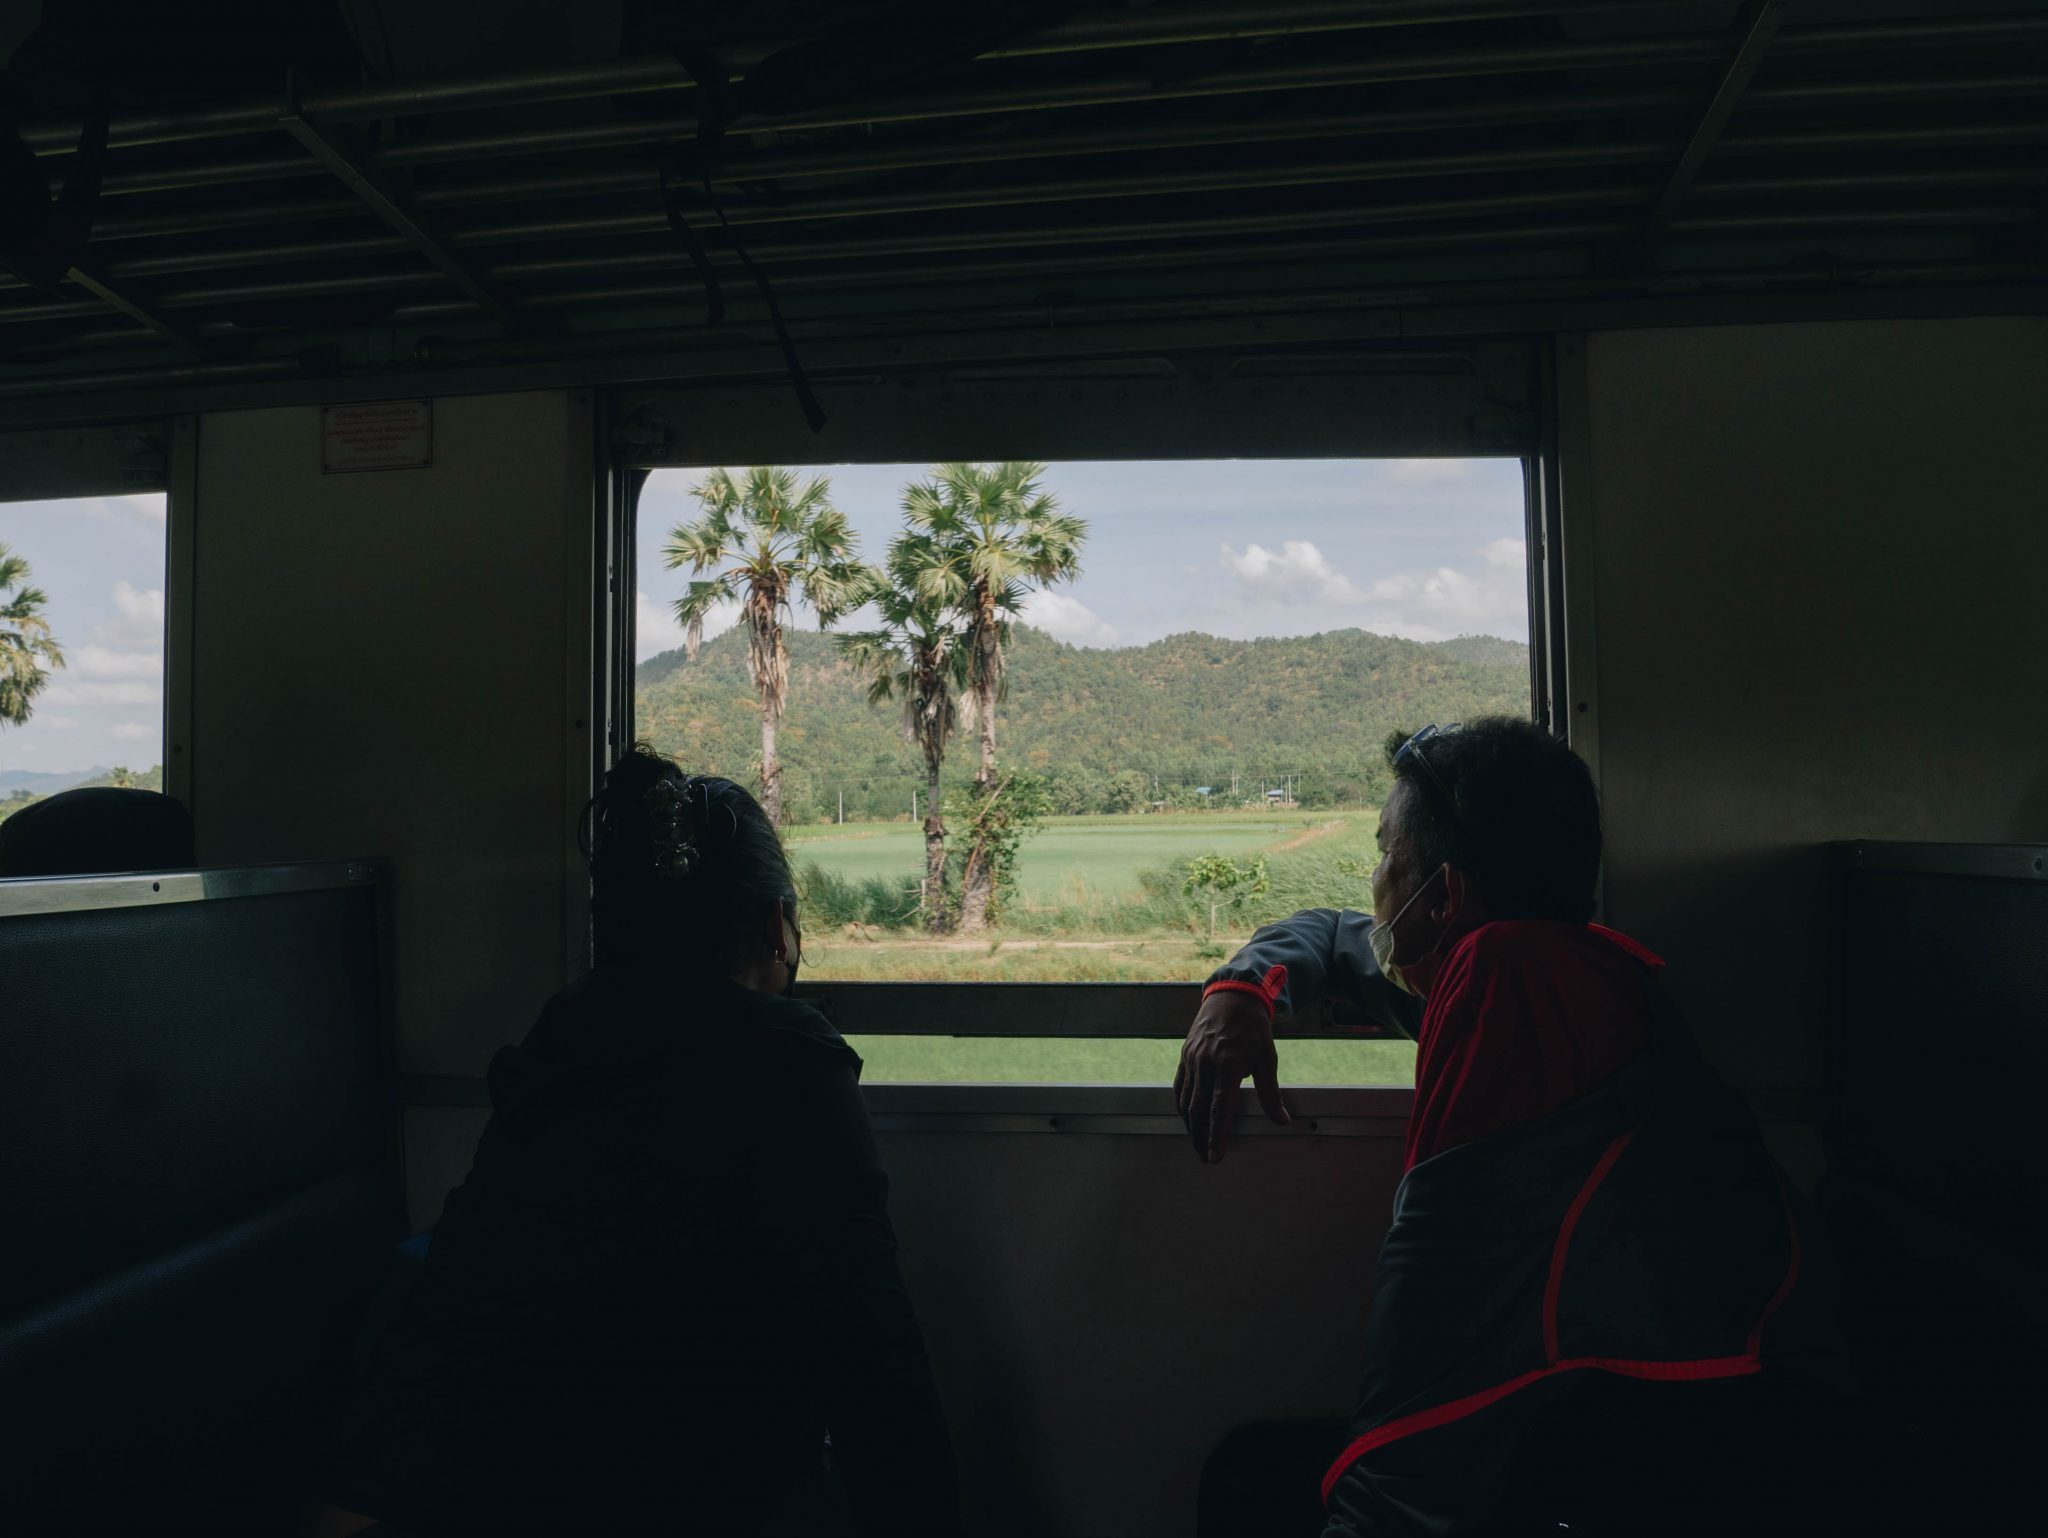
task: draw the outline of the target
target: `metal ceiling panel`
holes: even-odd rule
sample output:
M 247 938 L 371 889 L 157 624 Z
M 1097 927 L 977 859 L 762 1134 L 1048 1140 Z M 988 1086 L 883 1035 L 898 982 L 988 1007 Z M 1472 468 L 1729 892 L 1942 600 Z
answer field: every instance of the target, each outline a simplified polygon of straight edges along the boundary
M 988 315 L 1126 313 L 1141 296 L 1157 319 L 1396 305 L 1406 311 L 1563 298 L 1574 304 L 1713 295 L 1781 312 L 1782 300 L 2048 284 L 2048 9 L 2018 0 L 1820 0 L 1740 6 L 1721 0 L 1180 0 L 1088 6 L 918 88 L 734 121 L 707 155 L 696 129 L 700 92 L 670 56 L 592 57 L 602 28 L 581 17 L 562 63 L 536 68 L 534 39 L 552 35 L 544 0 L 530 0 L 502 58 L 481 38 L 459 72 L 443 36 L 433 74 L 205 104 L 180 112 L 115 111 L 99 217 L 72 280 L 47 293 L 0 274 L 0 400 L 323 376 L 351 393 L 392 374 L 431 376 L 496 355 L 598 381 L 575 359 L 690 356 L 688 375 L 770 330 L 770 294 L 805 364 L 846 336 L 984 330 Z M 802 36 L 735 35 L 712 50 L 736 79 Z M 23 134 L 61 187 L 78 125 L 44 121 Z

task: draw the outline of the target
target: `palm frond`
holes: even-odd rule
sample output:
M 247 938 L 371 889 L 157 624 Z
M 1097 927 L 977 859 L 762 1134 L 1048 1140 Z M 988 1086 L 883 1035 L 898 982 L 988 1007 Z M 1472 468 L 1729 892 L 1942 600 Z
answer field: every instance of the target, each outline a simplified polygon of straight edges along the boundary
M 692 572 L 700 572 L 724 559 L 733 543 L 733 533 L 727 521 L 717 514 L 711 514 L 693 523 L 673 527 L 663 548 L 665 566 L 672 571 L 687 566 Z
M 704 622 L 715 605 L 734 597 L 732 580 L 728 575 L 716 578 L 691 582 L 683 595 L 674 602 L 674 616 L 685 629 L 685 648 L 687 659 L 695 661 L 702 643 Z
M 49 671 L 66 666 L 64 651 L 53 635 L 47 617 L 41 612 L 48 600 L 45 591 L 28 585 L 31 572 L 27 561 L 0 544 L 0 593 L 13 589 L 0 608 L 0 725 L 21 725 L 31 717 L 33 700 L 47 685 Z

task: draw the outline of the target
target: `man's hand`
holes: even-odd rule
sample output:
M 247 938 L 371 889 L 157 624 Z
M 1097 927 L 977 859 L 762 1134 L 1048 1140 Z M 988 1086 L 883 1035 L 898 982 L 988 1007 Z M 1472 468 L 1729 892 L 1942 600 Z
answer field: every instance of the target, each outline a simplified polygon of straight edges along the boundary
M 1277 1053 L 1268 1006 L 1256 996 L 1237 990 L 1219 990 L 1205 998 L 1187 1034 L 1174 1080 L 1177 1108 L 1204 1163 L 1221 1162 L 1239 1088 L 1247 1074 L 1253 1079 L 1259 1101 L 1269 1119 L 1282 1126 L 1292 1121 L 1281 1099 L 1277 1073 Z

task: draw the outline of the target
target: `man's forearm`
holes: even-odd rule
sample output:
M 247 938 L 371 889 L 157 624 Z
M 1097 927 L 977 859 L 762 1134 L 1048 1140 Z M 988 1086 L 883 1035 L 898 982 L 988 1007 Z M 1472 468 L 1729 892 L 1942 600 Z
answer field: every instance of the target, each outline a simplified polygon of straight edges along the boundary
M 1419 1024 L 1420 1004 L 1384 979 L 1368 942 L 1372 917 L 1351 910 L 1309 909 L 1260 928 L 1231 961 L 1211 975 L 1207 988 L 1230 987 L 1261 995 L 1276 1017 L 1311 1017 L 1328 998 L 1343 1001 L 1364 1012 L 1369 1020 L 1410 1038 Z

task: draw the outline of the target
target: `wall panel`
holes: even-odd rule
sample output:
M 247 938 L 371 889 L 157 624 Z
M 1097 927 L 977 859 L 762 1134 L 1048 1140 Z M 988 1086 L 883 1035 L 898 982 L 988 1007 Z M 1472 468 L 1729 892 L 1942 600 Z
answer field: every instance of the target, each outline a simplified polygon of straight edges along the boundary
M 193 803 L 202 860 L 232 864 L 382 854 L 392 859 L 399 1059 L 403 1073 L 479 1075 L 498 1044 L 518 1039 L 567 972 L 568 821 L 585 792 L 568 784 L 572 722 L 565 550 L 589 544 L 588 412 L 562 393 L 438 400 L 431 469 L 322 475 L 319 410 L 309 407 L 215 414 L 201 424 L 196 504 L 193 640 Z
M 2041 453 L 2041 413 L 2048 404 L 2048 319 L 1836 323 L 1600 333 L 1588 339 L 1586 378 L 1596 539 L 1601 767 L 1608 822 L 1607 915 L 1671 959 L 1670 981 L 1723 1070 L 1749 1085 L 1816 1084 L 1820 1079 L 1826 920 L 1821 841 L 1848 838 L 1979 841 L 2048 839 L 2048 604 L 2048 458 Z

